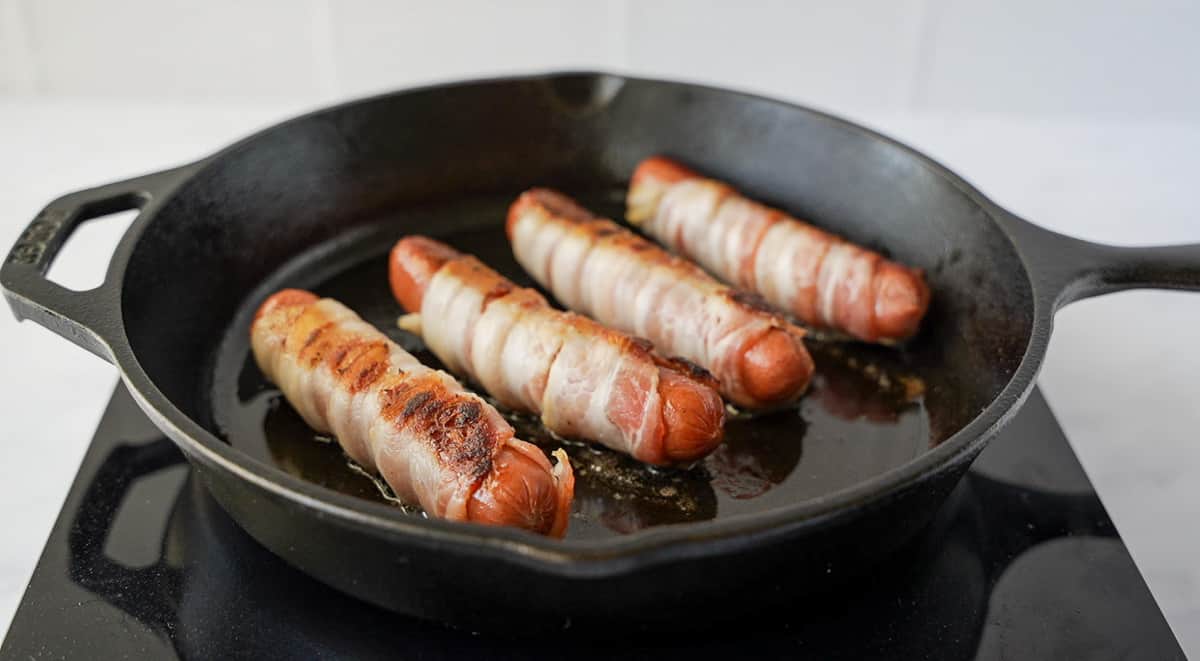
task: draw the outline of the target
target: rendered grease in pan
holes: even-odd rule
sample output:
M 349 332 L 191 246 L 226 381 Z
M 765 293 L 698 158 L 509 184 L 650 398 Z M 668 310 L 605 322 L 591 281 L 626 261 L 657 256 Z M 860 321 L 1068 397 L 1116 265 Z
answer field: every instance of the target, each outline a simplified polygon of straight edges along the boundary
M 903 352 L 855 344 L 808 343 L 818 367 L 811 391 L 797 405 L 771 413 L 730 415 L 724 443 L 710 456 L 688 468 L 664 469 L 651 467 L 599 446 L 555 439 L 529 415 L 507 414 L 518 435 L 548 451 L 564 446 L 576 472 L 576 496 L 568 538 L 620 535 L 651 527 L 728 517 L 815 498 L 849 486 L 908 462 L 931 447 L 930 422 L 917 377 L 907 372 Z M 216 425 L 232 446 L 299 477 L 355 497 L 392 504 L 419 515 L 419 510 L 399 504 L 383 483 L 352 464 L 336 443 L 322 442 L 271 384 L 266 383 L 246 348 L 241 349 L 233 337 L 235 349 L 220 352 L 212 390 Z M 342 301 L 430 366 L 442 366 L 417 337 L 395 327 L 401 310 L 391 297 L 386 278 L 386 252 L 401 233 L 406 219 L 398 217 L 367 236 L 371 244 L 350 243 L 341 259 L 324 255 L 319 262 L 349 264 L 323 277 L 301 259 L 265 287 L 304 286 Z M 478 229 L 438 235 L 428 220 L 440 213 L 502 219 L 508 196 L 484 203 L 420 209 L 423 231 L 475 255 L 520 284 L 532 284 L 512 258 L 499 221 Z M 619 195 L 580 196 L 591 207 L 619 215 Z M 459 228 L 469 224 L 458 221 L 445 224 Z

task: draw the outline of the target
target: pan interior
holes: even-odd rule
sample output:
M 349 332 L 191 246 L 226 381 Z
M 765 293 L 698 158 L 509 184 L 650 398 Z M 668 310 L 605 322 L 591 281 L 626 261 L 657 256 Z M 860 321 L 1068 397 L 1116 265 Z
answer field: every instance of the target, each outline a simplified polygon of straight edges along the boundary
M 728 424 L 726 442 L 712 455 L 689 469 L 655 469 L 598 446 L 554 440 L 531 416 L 508 415 L 521 436 L 548 451 L 565 446 L 577 474 L 577 493 L 570 536 L 589 537 L 628 533 L 651 526 L 709 520 L 775 508 L 847 487 L 903 464 L 925 451 L 934 440 L 917 370 L 905 353 L 863 347 L 813 343 L 819 369 L 813 390 L 799 405 L 767 414 L 739 415 Z M 499 221 L 513 196 L 503 195 L 432 205 L 391 215 L 362 229 L 351 240 L 341 242 L 333 255 L 321 247 L 290 262 L 247 299 L 219 352 L 212 389 L 213 421 L 221 437 L 252 457 L 329 488 L 371 500 L 386 500 L 382 485 L 345 458 L 337 444 L 315 434 L 255 366 L 248 347 L 247 328 L 258 301 L 283 286 L 300 286 L 344 302 L 427 364 L 443 367 L 416 336 L 396 328 L 396 320 L 403 312 L 393 299 L 386 279 L 386 252 L 404 227 L 427 226 L 439 238 L 477 256 L 522 285 L 535 286 L 514 260 Z M 618 214 L 622 191 L 582 193 L 579 198 L 597 211 Z
M 1019 366 L 1031 334 L 1033 307 L 1028 278 L 1010 242 L 982 207 L 957 184 L 910 151 L 850 125 L 783 103 L 690 85 L 586 75 L 492 81 L 407 92 L 330 109 L 272 128 L 213 157 L 160 208 L 143 215 L 122 283 L 122 314 L 130 344 L 141 369 L 178 410 L 246 454 L 338 490 L 377 499 L 376 486 L 347 467 L 336 445 L 318 443 L 248 362 L 248 324 L 254 307 L 279 286 L 302 286 L 337 297 L 431 363 L 417 340 L 393 328 L 399 309 L 388 294 L 383 256 L 397 237 L 411 232 L 435 236 L 477 256 L 519 282 L 530 283 L 512 260 L 502 228 L 506 207 L 522 189 L 539 184 L 561 188 L 597 211 L 619 219 L 624 183 L 640 158 L 663 152 L 733 184 L 751 195 L 928 272 L 935 299 L 920 335 L 902 352 L 856 345 L 812 345 L 820 370 L 814 391 L 796 409 L 730 422 L 730 443 L 691 471 L 655 471 L 581 444 L 567 447 L 582 472 L 573 536 L 618 535 L 641 527 L 736 516 L 782 507 L 861 482 L 917 457 L 970 422 L 999 394 Z M 517 420 L 520 434 L 536 442 L 547 440 L 536 424 Z M 916 378 L 924 385 L 923 396 L 903 391 Z

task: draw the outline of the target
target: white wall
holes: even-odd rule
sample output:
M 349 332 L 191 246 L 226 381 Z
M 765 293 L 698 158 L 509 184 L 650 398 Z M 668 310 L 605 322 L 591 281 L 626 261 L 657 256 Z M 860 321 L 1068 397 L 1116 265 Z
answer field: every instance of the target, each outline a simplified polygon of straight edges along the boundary
M 1018 0 L 1000 3 L 939 0 L 748 2 L 657 0 L 572 3 L 544 0 L 512 2 L 385 2 L 369 0 L 128 0 L 116 3 L 93 0 L 0 0 L 0 94 L 196 101 L 246 99 L 314 103 L 432 80 L 512 71 L 572 67 L 594 67 L 710 81 L 765 92 L 850 114 L 914 111 L 996 111 L 1052 115 L 1188 117 L 1200 112 L 1200 3 L 1170 0 L 1085 2 Z

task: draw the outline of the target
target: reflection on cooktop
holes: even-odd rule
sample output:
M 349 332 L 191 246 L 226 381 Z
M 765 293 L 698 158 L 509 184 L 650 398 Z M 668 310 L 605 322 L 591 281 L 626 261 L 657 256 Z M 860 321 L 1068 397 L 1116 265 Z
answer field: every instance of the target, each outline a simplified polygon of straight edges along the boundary
M 1179 647 L 1040 395 L 1036 392 L 1009 430 L 992 444 L 944 506 L 930 528 L 888 562 L 824 598 L 696 636 L 583 638 L 569 631 L 554 639 L 507 639 L 467 634 L 397 616 L 342 595 L 289 567 L 252 541 L 211 499 L 173 445 L 150 427 L 123 389 L 117 389 L 0 653 L 1 658 L 92 658 L 455 658 L 481 655 L 527 658 L 600 658 L 618 653 L 631 658 L 797 656 L 827 659 L 1116 658 L 1183 659 Z

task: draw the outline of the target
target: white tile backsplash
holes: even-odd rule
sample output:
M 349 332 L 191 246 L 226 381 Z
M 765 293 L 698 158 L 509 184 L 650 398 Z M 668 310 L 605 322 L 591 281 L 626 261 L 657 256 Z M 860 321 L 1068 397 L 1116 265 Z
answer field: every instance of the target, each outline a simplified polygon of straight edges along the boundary
M 1107 0 L 1082 5 L 1066 0 L 978 3 L 965 0 L 819 1 L 611 0 L 584 4 L 551 0 L 419 2 L 415 0 L 210 0 L 205 3 L 145 0 L 102 3 L 95 0 L 0 0 L 0 95 L 125 96 L 169 100 L 295 98 L 311 103 L 443 79 L 565 68 L 601 68 L 716 83 L 787 98 L 855 116 L 898 111 L 996 111 L 1040 115 L 1192 117 L 1200 108 L 1200 3 L 1168 0 L 1135 3 Z
M 282 0 L 215 0 L 201 3 L 178 0 L 126 0 L 116 3 L 64 0 L 25 0 L 23 5 L 30 17 L 30 37 L 39 60 L 42 90 L 49 95 L 104 96 L 200 100 L 222 97 L 260 98 L 313 97 L 319 92 L 313 60 L 311 10 L 310 3 Z
M 917 57 L 924 0 L 895 0 L 891 2 L 854 1 L 830 3 L 812 1 L 731 3 L 714 1 L 654 0 L 631 3 L 629 10 L 629 63 L 636 71 L 710 82 L 766 93 L 836 110 L 853 111 L 864 107 L 897 109 L 909 101 Z
M 1040 115 L 1057 114 L 1195 117 L 1200 110 L 1200 3 L 1183 0 L 1154 0 L 1146 2 L 1111 0 L 1083 3 L 1067 0 L 1013 0 L 1001 3 L 931 0 L 926 46 L 914 106 L 919 109 L 1015 112 Z
M 435 3 L 400 2 L 383 3 L 366 0 L 330 3 L 330 21 L 333 33 L 333 57 L 341 93 L 353 95 L 445 79 L 566 68 L 619 68 L 623 66 L 622 37 L 625 8 L 624 2 L 594 3 L 564 3 L 553 0 L 528 0 L 504 3 L 485 3 L 457 0 Z

